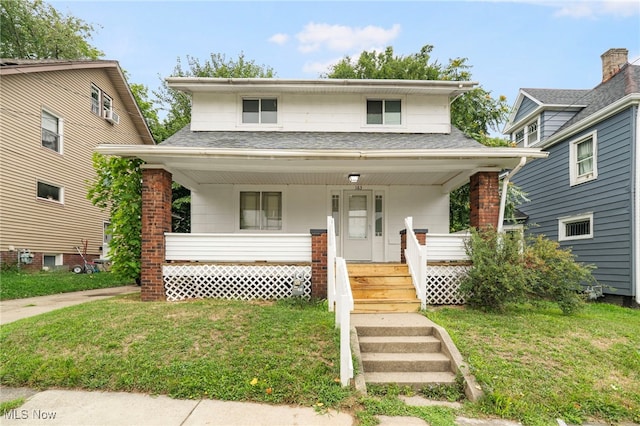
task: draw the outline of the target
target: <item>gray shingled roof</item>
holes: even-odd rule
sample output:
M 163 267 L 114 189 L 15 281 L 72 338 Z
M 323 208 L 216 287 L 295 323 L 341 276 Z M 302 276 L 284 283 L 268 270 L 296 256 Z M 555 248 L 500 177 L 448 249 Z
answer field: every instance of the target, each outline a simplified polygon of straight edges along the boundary
M 162 143 L 163 146 L 240 149 L 298 149 L 321 150 L 325 149 L 340 150 L 414 149 L 483 149 L 487 147 L 466 136 L 456 128 L 452 128 L 451 134 L 386 133 L 330 132 L 295 132 L 273 131 L 192 131 L 186 126 Z
M 591 90 L 573 89 L 549 89 L 527 88 L 523 88 L 522 90 L 543 104 L 554 105 L 585 105 L 588 101 L 587 97 Z

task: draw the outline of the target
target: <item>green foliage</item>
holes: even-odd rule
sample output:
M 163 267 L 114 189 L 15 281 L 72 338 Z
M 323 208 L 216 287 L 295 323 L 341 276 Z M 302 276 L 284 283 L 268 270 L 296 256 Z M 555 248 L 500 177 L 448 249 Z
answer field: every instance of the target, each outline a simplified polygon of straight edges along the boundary
M 141 214 L 142 206 L 141 195 L 142 187 L 141 160 L 115 157 L 107 157 L 94 152 L 92 160 L 96 175 L 95 179 L 90 185 L 87 198 L 95 205 L 110 212 L 111 222 L 108 230 L 112 235 L 108 256 L 112 262 L 112 273 L 124 279 L 139 279 L 141 268 L 140 264 L 141 250 Z
M 574 256 L 569 249 L 561 249 L 559 244 L 542 236 L 524 238 L 517 234 L 499 233 L 492 229 L 485 229 L 481 231 L 473 230 L 466 248 L 472 262 L 472 266 L 467 276 L 461 284 L 460 291 L 470 306 L 488 311 L 503 311 L 508 304 L 545 300 L 556 302 L 565 314 L 572 314 L 580 310 L 584 302 L 582 291 L 584 285 L 596 282 L 591 273 L 593 267 L 576 262 Z
M 30 59 L 97 59 L 105 54 L 89 44 L 87 40 L 91 39 L 94 29 L 93 25 L 73 16 L 61 14 L 54 8 L 41 0 L 0 0 L 0 57 L 7 58 Z

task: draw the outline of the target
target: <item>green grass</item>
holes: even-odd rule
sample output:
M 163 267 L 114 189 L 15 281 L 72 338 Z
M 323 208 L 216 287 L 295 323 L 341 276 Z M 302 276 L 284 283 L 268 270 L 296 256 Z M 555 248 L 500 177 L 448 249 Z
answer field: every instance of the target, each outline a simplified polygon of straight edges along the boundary
M 0 274 L 0 300 L 7 300 L 85 290 L 121 286 L 135 284 L 132 281 L 119 279 L 114 275 L 108 272 L 103 272 L 91 274 L 74 274 L 70 272 L 26 272 L 2 271 Z
M 591 418 L 611 422 L 640 421 L 640 311 L 603 304 L 589 304 L 581 314 L 567 316 L 551 305 L 510 307 L 504 314 L 488 314 L 469 309 L 445 308 L 429 312 L 427 316 L 447 329 L 488 396 L 482 403 L 469 406 L 477 414 L 487 414 L 519 420 L 528 425 L 557 424 L 554 419 L 559 418 L 572 423 L 579 423 Z
M 24 404 L 25 400 L 23 397 L 21 397 L 10 401 L 2 402 L 0 404 L 0 416 L 3 416 L 10 411 L 19 407 L 23 404 Z
M 326 305 L 295 302 L 262 303 L 204 300 L 175 303 L 144 303 L 139 301 L 139 295 L 130 295 L 68 308 L 9 324 L 0 329 L 0 380 L 4 385 L 40 388 L 57 387 L 141 392 L 189 399 L 204 398 L 312 405 L 319 403 L 326 407 L 339 407 L 353 392 L 340 386 L 339 379 L 339 365 L 338 334 L 333 325 L 333 314 L 327 311 Z

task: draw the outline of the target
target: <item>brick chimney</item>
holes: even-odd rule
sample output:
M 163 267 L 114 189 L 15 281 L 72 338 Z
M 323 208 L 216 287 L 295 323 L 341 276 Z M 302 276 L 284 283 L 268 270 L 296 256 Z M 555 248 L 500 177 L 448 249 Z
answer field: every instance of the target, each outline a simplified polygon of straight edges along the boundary
M 628 61 L 628 50 L 624 48 L 612 48 L 607 51 L 601 55 L 602 63 L 602 83 L 608 80 L 616 74 Z

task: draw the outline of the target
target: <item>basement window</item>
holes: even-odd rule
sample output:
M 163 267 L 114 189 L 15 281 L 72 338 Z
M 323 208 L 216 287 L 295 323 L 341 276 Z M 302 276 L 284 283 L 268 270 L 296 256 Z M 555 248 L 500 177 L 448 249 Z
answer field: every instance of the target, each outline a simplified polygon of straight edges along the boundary
M 589 213 L 585 214 L 561 218 L 559 219 L 558 240 L 561 241 L 585 239 L 589 239 L 593 238 L 593 213 Z

